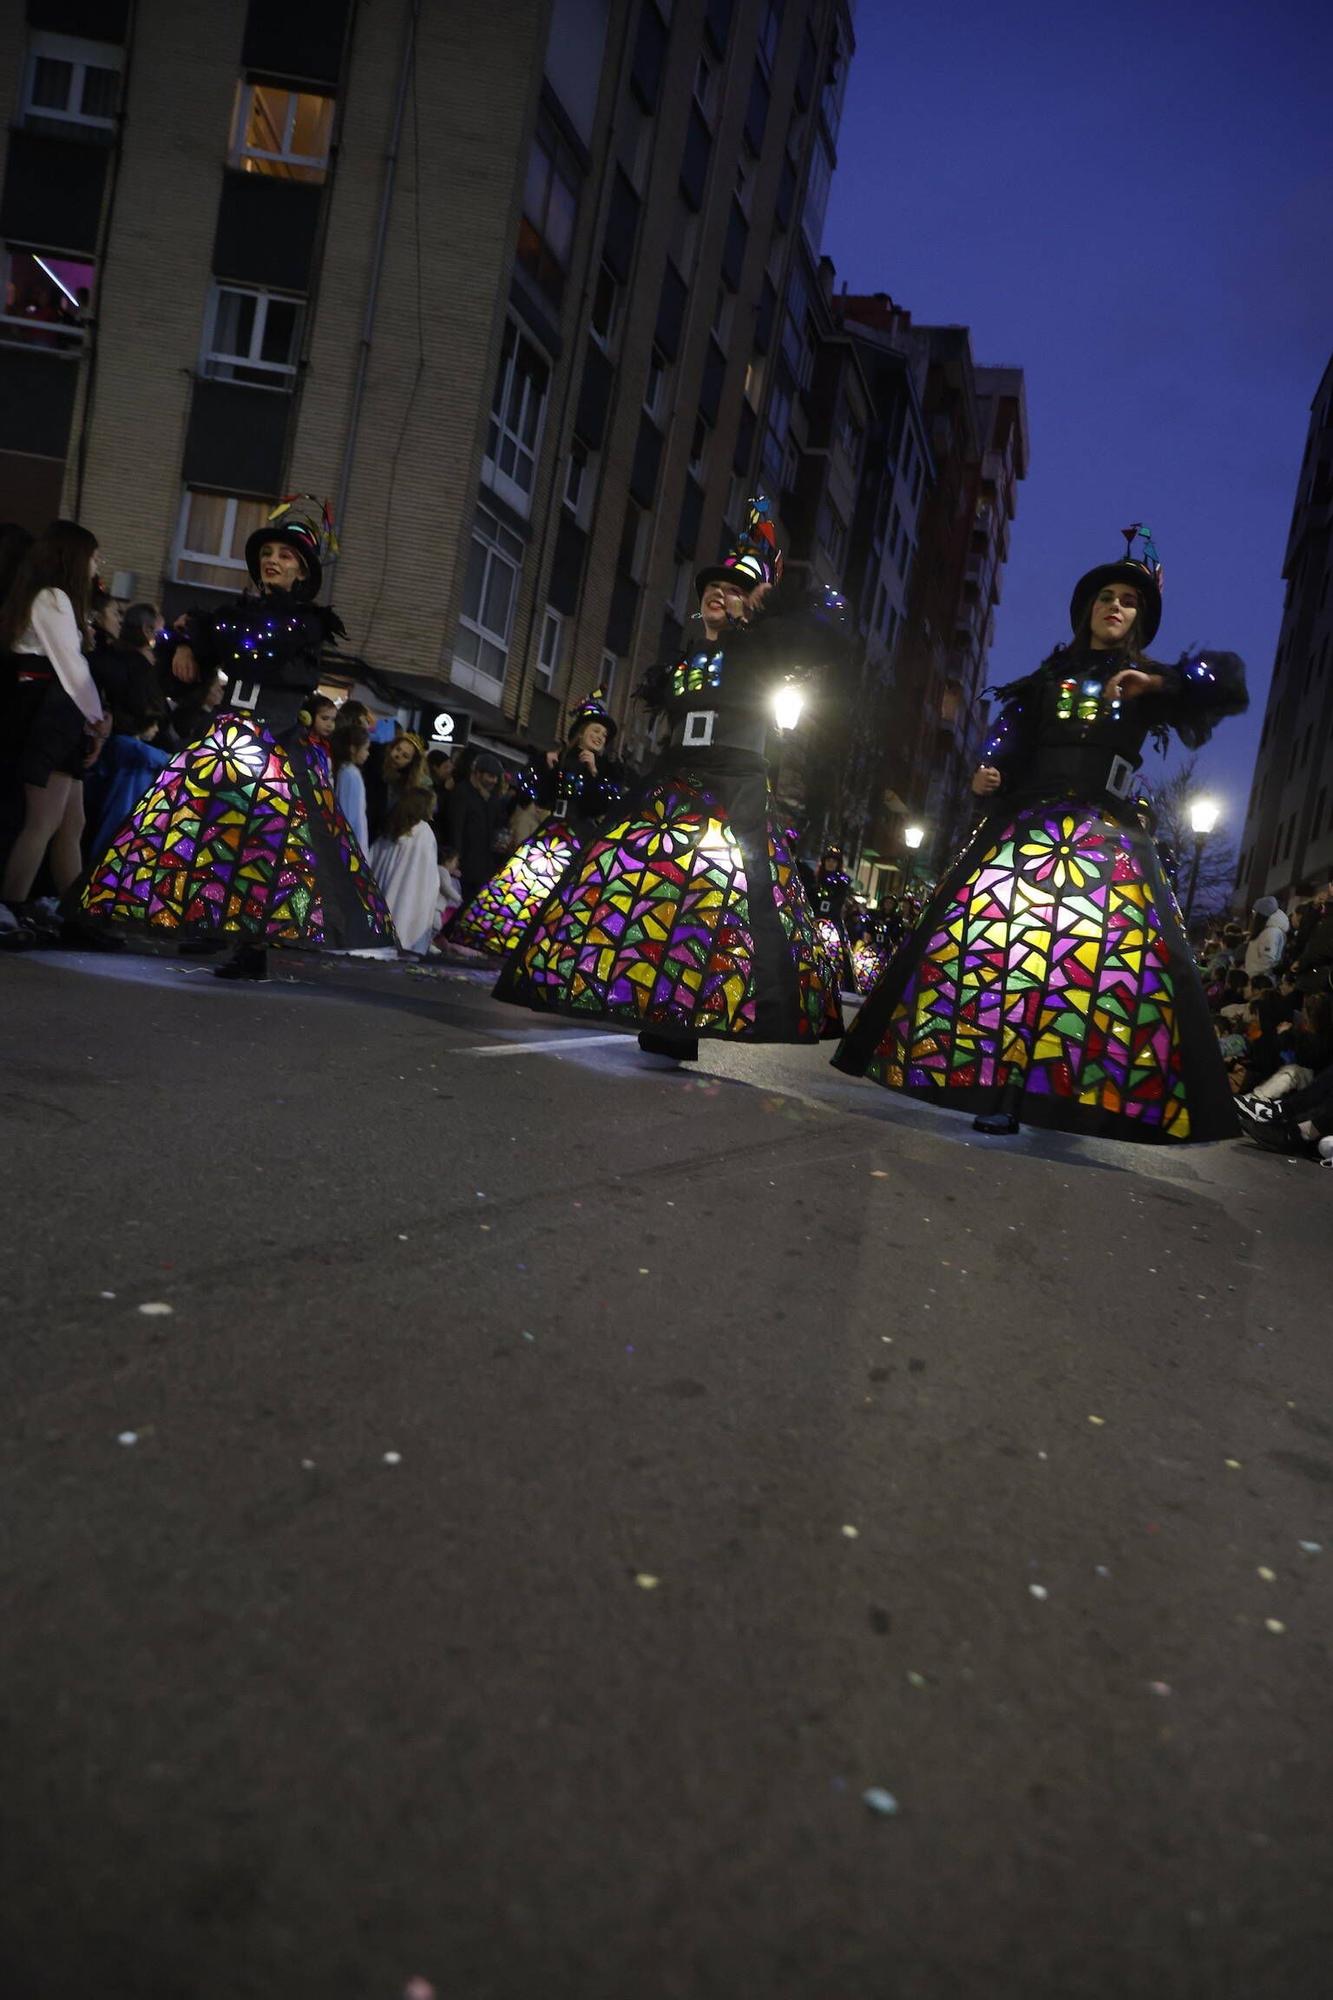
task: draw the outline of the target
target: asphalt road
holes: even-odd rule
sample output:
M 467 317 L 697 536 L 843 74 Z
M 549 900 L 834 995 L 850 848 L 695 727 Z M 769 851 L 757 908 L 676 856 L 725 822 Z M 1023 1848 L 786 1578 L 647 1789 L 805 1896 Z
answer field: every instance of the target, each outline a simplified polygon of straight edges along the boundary
M 33 954 L 0 962 L 7 1328 L 1 1348 L 0 1989 L 6 2000 L 397 2000 L 415 1977 L 443 2000 L 1177 2000 L 1312 2000 L 1333 1990 L 1330 1679 L 1333 1477 L 1329 1286 L 1333 1175 L 1234 1145 L 1161 1152 L 1024 1134 L 1010 1143 L 830 1071 L 825 1051 L 718 1049 L 690 1073 L 641 1057 L 632 1041 L 497 1007 L 477 976 L 298 960 L 268 989 L 219 985 L 199 962 Z

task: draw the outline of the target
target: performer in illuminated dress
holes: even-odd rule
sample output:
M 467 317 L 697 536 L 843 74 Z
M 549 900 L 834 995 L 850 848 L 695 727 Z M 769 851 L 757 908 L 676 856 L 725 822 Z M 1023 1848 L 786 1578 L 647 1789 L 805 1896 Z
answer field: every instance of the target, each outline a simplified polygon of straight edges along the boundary
M 651 669 L 638 693 L 670 726 L 669 746 L 627 804 L 576 857 L 505 964 L 495 992 L 501 998 L 589 1021 L 612 1020 L 638 1029 L 641 1048 L 681 1060 L 696 1058 L 699 1035 L 797 1043 L 840 1032 L 839 974 L 820 943 L 788 834 L 772 807 L 764 751 L 775 693 L 797 673 L 838 656 L 844 647 L 842 602 L 834 595 L 789 606 L 771 596 L 782 567 L 767 501 L 752 502 L 746 531 L 724 563 L 702 570 L 695 582 L 700 603 L 686 653 L 671 666 Z
M 618 727 L 604 706 L 604 691 L 598 688 L 574 711 L 564 754 L 537 758 L 517 782 L 522 799 L 546 810 L 548 817 L 457 916 L 448 931 L 448 941 L 502 957 L 517 945 L 527 927 L 572 860 L 626 796 L 622 768 L 609 753 Z
M 246 563 L 257 590 L 211 611 L 191 613 L 170 642 L 173 653 L 186 646 L 199 666 L 228 676 L 228 694 L 204 736 L 174 757 L 93 869 L 82 900 L 89 915 L 139 925 L 148 935 L 236 940 L 238 951 L 216 971 L 221 978 L 266 979 L 268 945 L 357 949 L 395 943 L 391 921 L 362 851 L 336 802 L 328 746 L 304 697 L 318 677 L 321 647 L 344 633 L 335 612 L 313 602 L 322 581 L 321 551 L 331 539 L 331 523 L 297 513 L 289 500 L 246 542 Z
M 839 966 L 839 974 L 844 990 L 855 988 L 852 950 L 847 931 L 845 913 L 852 880 L 844 869 L 842 849 L 835 842 L 826 848 L 812 883 L 811 899 L 821 940 L 828 955 Z
M 839 1068 L 939 1105 L 978 1112 L 982 1131 L 1014 1130 L 1019 1121 L 1141 1142 L 1232 1137 L 1237 1126 L 1213 1028 L 1173 894 L 1136 809 L 1138 768 L 1150 734 L 1164 747 L 1170 728 L 1192 749 L 1206 742 L 1216 721 L 1247 706 L 1243 665 L 1236 655 L 1210 652 L 1166 668 L 1144 657 L 1161 616 L 1161 567 L 1149 536 L 1136 526 L 1126 532 L 1126 557 L 1087 572 L 1075 587 L 1069 611 L 1074 637 L 1027 677 L 997 691 L 1003 707 L 971 789 L 986 802 L 984 817 L 865 1004 L 833 1060 Z M 1130 553 L 1142 531 L 1143 557 Z

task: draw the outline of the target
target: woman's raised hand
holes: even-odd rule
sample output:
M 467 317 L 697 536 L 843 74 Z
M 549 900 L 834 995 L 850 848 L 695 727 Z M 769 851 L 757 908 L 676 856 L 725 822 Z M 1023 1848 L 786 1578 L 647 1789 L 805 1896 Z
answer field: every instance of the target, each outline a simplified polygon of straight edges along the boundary
M 975 772 L 971 781 L 971 791 L 979 797 L 992 793 L 998 789 L 1002 781 L 1001 772 L 995 767 L 983 764 Z

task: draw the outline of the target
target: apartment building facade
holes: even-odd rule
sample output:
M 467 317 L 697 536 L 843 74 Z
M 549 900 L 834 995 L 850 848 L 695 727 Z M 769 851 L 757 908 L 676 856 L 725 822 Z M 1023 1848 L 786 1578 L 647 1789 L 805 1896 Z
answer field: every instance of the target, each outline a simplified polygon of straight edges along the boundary
M 866 680 L 864 710 L 869 720 L 854 763 L 868 814 L 862 839 L 863 881 L 895 886 L 913 866 L 931 873 L 945 862 L 969 813 L 968 782 L 978 756 L 987 715 L 982 697 L 1018 495 L 1028 462 L 1027 412 L 1022 370 L 976 364 L 967 327 L 916 326 L 908 312 L 883 293 L 865 297 L 840 294 L 833 300 L 835 315 L 863 358 L 882 431 L 867 465 L 852 544 L 851 586 L 861 605 L 868 659 L 878 650 L 879 667 Z M 910 863 L 902 839 L 911 822 L 921 825 L 925 839 Z M 866 622 L 866 590 L 875 608 Z
M 342 543 L 327 591 L 349 626 L 349 654 L 421 693 L 423 720 L 438 709 L 499 744 L 556 737 L 564 710 L 601 682 L 633 745 L 643 729 L 628 700 L 643 667 L 675 643 L 690 609 L 692 570 L 721 547 L 752 485 L 788 446 L 775 352 L 792 270 L 817 257 L 852 35 L 846 0 L 505 0 L 502 25 L 483 1 L 219 1 L 204 11 L 151 0 L 29 0 L 0 53 L 13 84 L 0 215 L 7 303 L 0 325 L 0 514 L 38 525 L 59 510 L 86 520 L 125 587 L 176 610 L 244 583 L 243 542 L 280 496 L 297 489 L 333 499 Z
M 1283 568 L 1286 587 L 1283 616 L 1249 796 L 1236 878 L 1236 904 L 1247 910 L 1260 895 L 1282 896 L 1311 876 L 1322 881 L 1333 867 L 1333 626 L 1333 361 L 1331 357 L 1313 400 Z

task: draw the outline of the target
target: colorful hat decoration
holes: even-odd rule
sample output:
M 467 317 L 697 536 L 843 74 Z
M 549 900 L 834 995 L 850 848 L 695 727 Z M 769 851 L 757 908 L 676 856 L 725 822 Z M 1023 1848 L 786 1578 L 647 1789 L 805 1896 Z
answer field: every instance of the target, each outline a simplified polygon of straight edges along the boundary
M 608 745 L 618 733 L 618 727 L 605 705 L 605 689 L 599 686 L 593 689 L 589 695 L 571 712 L 567 732 L 567 740 L 572 741 L 583 727 L 590 723 L 599 723 L 606 729 Z
M 1134 636 L 1137 646 L 1144 647 L 1151 643 L 1159 627 L 1162 611 L 1163 568 L 1149 529 L 1137 522 L 1121 531 L 1126 541 L 1125 557 L 1118 561 L 1102 565 L 1086 573 L 1075 586 L 1070 604 L 1071 630 L 1078 631 L 1096 594 L 1109 583 L 1119 582 L 1132 584 L 1139 592 L 1140 606 Z M 1142 553 L 1137 557 L 1131 554 L 1136 537 L 1142 541 Z
M 269 515 L 267 524 L 250 535 L 245 546 L 246 564 L 253 581 L 260 584 L 259 553 L 263 545 L 277 541 L 287 544 L 302 558 L 306 573 L 292 594 L 309 599 L 316 597 L 322 584 L 324 561 L 339 552 L 330 503 L 310 494 L 286 495 Z
M 696 591 L 699 597 L 710 582 L 730 583 L 746 591 L 763 584 L 777 584 L 782 576 L 783 563 L 772 518 L 772 504 L 764 495 L 750 498 L 745 525 L 728 555 L 720 563 L 703 568 L 696 577 Z

